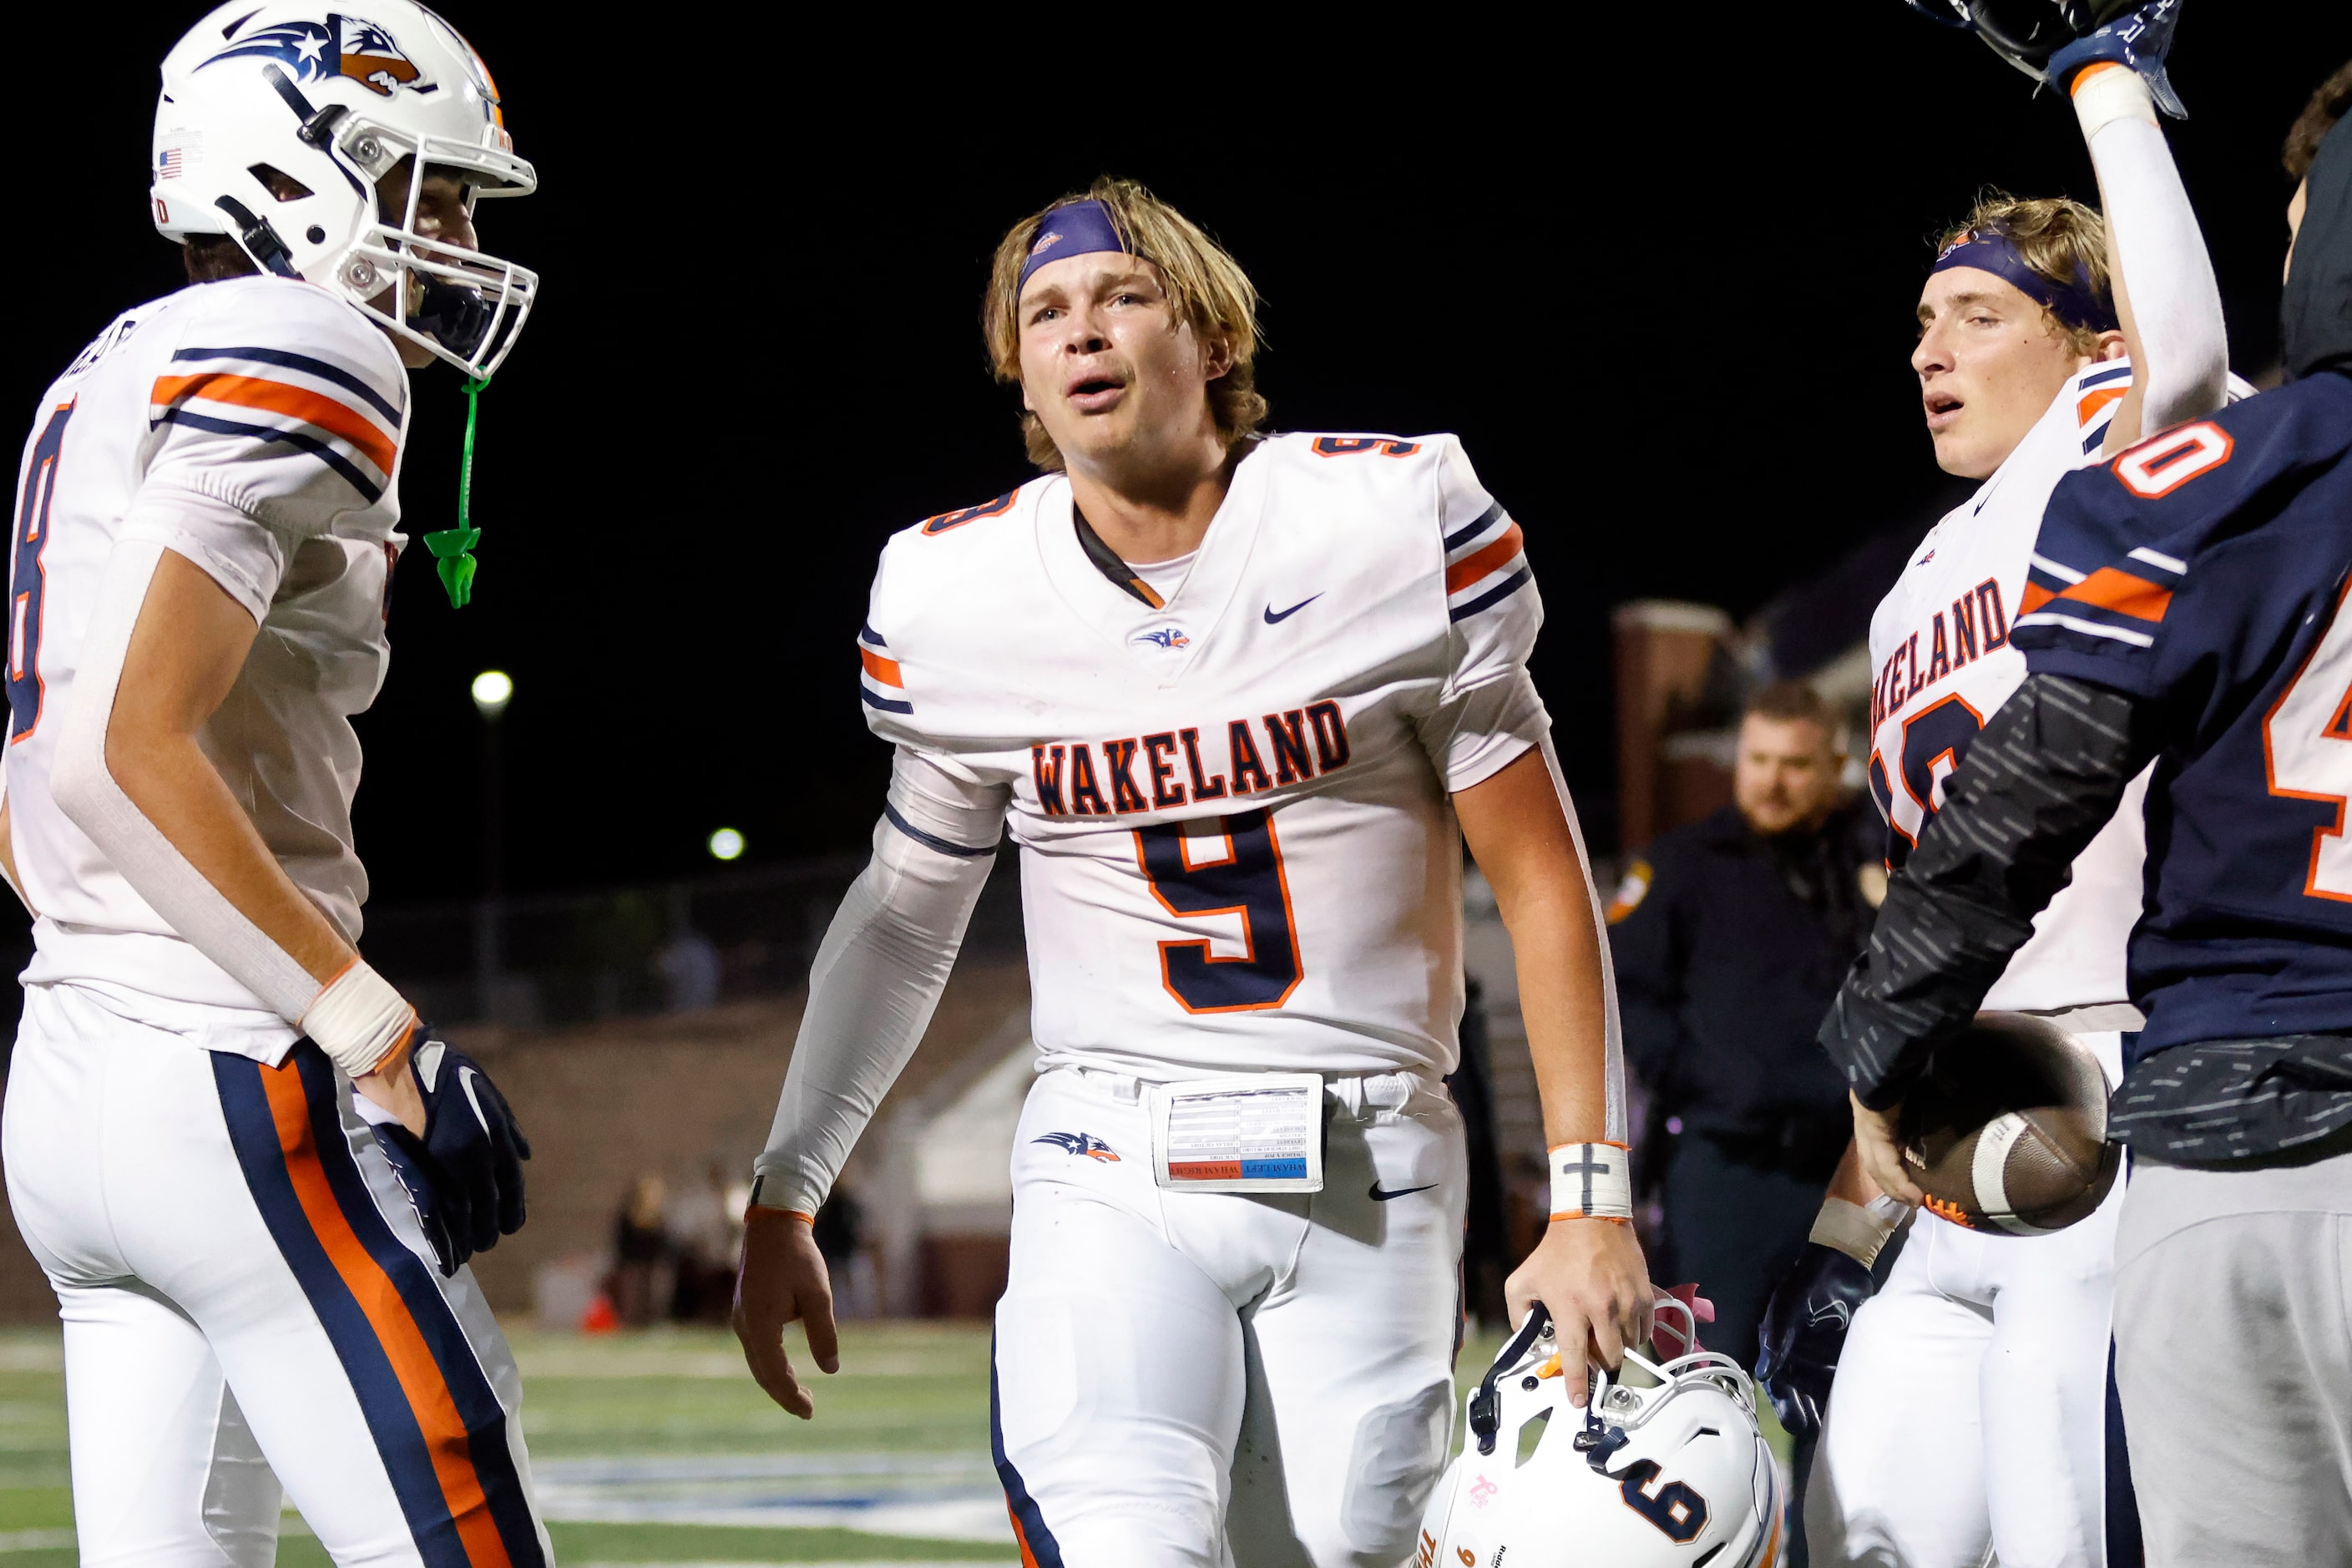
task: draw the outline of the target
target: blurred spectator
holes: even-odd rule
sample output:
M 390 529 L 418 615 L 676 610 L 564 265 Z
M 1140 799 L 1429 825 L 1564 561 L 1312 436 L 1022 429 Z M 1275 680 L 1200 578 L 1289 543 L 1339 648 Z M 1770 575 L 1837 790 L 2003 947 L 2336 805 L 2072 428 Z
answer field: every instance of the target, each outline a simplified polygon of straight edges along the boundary
M 813 1220 L 814 1238 L 826 1263 L 832 1284 L 836 1319 L 866 1319 L 879 1315 L 878 1279 L 868 1242 L 864 1208 L 845 1184 L 837 1182 L 827 1200 Z
M 1609 913 L 1627 1052 L 1652 1099 L 1643 1163 L 1663 1184 L 1664 1236 L 1651 1272 L 1661 1282 L 1696 1280 L 1717 1310 L 1708 1345 L 1752 1364 L 1759 1318 L 1771 1284 L 1803 1243 L 1851 1130 L 1844 1085 L 1813 1039 L 1822 1017 L 1868 932 L 1884 884 L 1879 822 L 1865 802 L 1844 798 L 1840 781 L 1843 759 L 1829 712 L 1811 688 L 1791 680 L 1769 686 L 1750 700 L 1739 733 L 1733 805 L 1661 837 L 1630 869 Z
M 675 1321 L 724 1323 L 729 1318 L 740 1247 L 738 1233 L 728 1208 L 729 1184 L 720 1163 L 709 1162 L 702 1183 L 683 1184 L 665 1206 L 665 1224 L 677 1258 L 669 1314 Z
M 719 999 L 722 973 L 721 957 L 710 940 L 690 925 L 679 923 L 669 940 L 656 952 L 655 963 L 666 987 L 666 1007 L 672 1013 L 693 1011 L 715 1005 Z
M 664 1316 L 669 1304 L 668 1282 L 675 1257 L 665 1217 L 666 1184 L 660 1174 L 644 1172 L 635 1180 L 614 1221 L 614 1265 L 607 1292 L 621 1323 L 629 1327 L 645 1327 Z

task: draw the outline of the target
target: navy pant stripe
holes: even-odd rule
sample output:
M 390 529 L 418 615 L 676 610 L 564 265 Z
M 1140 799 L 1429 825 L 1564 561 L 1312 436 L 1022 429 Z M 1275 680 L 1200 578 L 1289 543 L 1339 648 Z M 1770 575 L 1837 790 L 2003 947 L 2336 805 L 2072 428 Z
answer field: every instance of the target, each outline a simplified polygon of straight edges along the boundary
M 322 1052 L 304 1042 L 299 1064 L 313 1121 L 313 1134 L 331 1191 L 356 1237 L 394 1283 L 431 1352 L 467 1432 L 473 1464 L 513 1568 L 542 1568 L 538 1535 L 509 1442 L 506 1412 L 427 1265 L 400 1241 L 377 1208 L 343 1137 L 331 1068 Z
M 294 1187 L 258 1062 L 214 1052 L 214 1070 L 230 1137 L 259 1211 L 344 1367 L 420 1552 L 428 1568 L 472 1568 L 419 1423 L 373 1324 L 313 1230 Z M 515 1568 L 545 1568 L 522 1486 L 506 1440 L 505 1415 L 452 1312 L 420 1259 L 401 1244 L 376 1208 L 345 1141 L 336 1104 L 333 1068 L 315 1046 L 300 1042 L 287 1064 L 298 1074 L 319 1163 L 342 1217 L 369 1256 L 391 1280 L 435 1360 L 469 1436 L 472 1459 L 499 1536 Z
M 2127 1450 L 2123 1416 L 2115 1373 L 2116 1352 L 2111 1339 L 2107 1359 L 2105 1386 L 2105 1505 L 2106 1562 L 2110 1568 L 2140 1568 L 2145 1561 L 2144 1544 Z
M 1033 1558 L 1038 1568 L 1066 1568 L 1059 1546 L 1020 1473 L 1007 1455 L 1002 1429 L 1001 1407 L 993 1345 L 992 1345 L 990 1377 L 990 1422 L 993 1461 L 1007 1499 L 1008 1508 L 1024 1539 L 1027 1557 Z

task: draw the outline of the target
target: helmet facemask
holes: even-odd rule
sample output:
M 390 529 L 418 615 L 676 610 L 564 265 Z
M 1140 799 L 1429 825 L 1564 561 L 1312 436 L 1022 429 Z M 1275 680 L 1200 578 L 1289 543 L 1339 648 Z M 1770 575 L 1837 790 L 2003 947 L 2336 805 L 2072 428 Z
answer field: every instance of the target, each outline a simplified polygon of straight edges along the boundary
M 397 216 L 379 215 L 347 249 L 331 284 L 400 338 L 417 343 L 476 380 L 487 379 L 502 362 L 530 312 L 539 281 L 536 272 L 502 258 L 422 231 L 418 217 L 430 174 L 452 175 L 466 187 L 465 209 L 470 217 L 480 198 L 529 194 L 536 181 L 529 165 L 512 155 L 435 136 L 417 136 L 364 119 L 355 119 L 336 135 L 336 150 L 363 172 L 378 189 L 405 163 L 409 173 L 404 201 Z

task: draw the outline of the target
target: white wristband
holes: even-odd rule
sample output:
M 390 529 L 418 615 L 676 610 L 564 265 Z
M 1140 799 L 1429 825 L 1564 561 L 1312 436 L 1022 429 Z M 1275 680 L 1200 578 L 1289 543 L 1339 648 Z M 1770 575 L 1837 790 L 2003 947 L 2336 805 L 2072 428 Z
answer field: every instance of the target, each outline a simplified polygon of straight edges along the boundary
M 356 1078 L 375 1070 L 407 1040 L 418 1022 L 414 1008 L 363 960 L 356 959 L 318 993 L 299 1022 L 299 1026 L 346 1074 Z
M 1591 1218 L 1630 1222 L 1633 1213 L 1630 1156 L 1626 1147 L 1611 1142 L 1560 1145 L 1549 1151 L 1548 1162 L 1551 1179 L 1551 1220 Z
M 1843 1252 L 1868 1269 L 1899 1224 L 1905 1206 L 1895 1200 L 1883 1196 L 1864 1206 L 1834 1197 L 1826 1198 L 1809 1236 L 1809 1240 Z
M 2138 119 L 2151 125 L 2159 124 L 2151 92 L 2145 79 L 2134 69 L 2117 63 L 2104 62 L 2085 68 L 2076 78 L 2070 96 L 2085 142 L 2111 123 L 2123 119 Z

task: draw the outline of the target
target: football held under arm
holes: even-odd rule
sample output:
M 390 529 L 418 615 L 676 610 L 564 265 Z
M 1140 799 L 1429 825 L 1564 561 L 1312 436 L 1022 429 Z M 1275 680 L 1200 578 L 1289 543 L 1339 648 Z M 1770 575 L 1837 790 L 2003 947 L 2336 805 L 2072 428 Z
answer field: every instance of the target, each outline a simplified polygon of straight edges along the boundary
M 2072 863 L 2115 813 L 2128 785 L 2158 751 L 2154 704 L 2113 688 L 2051 673 L 2035 673 L 2000 708 L 1947 784 L 1945 804 L 1922 831 L 1916 848 L 1892 878 L 1866 950 L 1855 962 L 1821 1028 L 1820 1040 L 1864 1106 L 1882 1110 L 1900 1100 L 1937 1044 L 1968 1024 L 2013 954 L 2032 933 L 2032 920 L 2070 880 Z
M 827 1197 L 846 1157 L 928 1027 L 992 865 L 1010 796 L 1005 787 L 975 784 L 915 750 L 900 746 L 883 819 L 875 826 L 873 856 L 837 910 L 812 969 L 806 1007 L 766 1149 L 756 1161 L 756 1205 L 813 1216 Z

